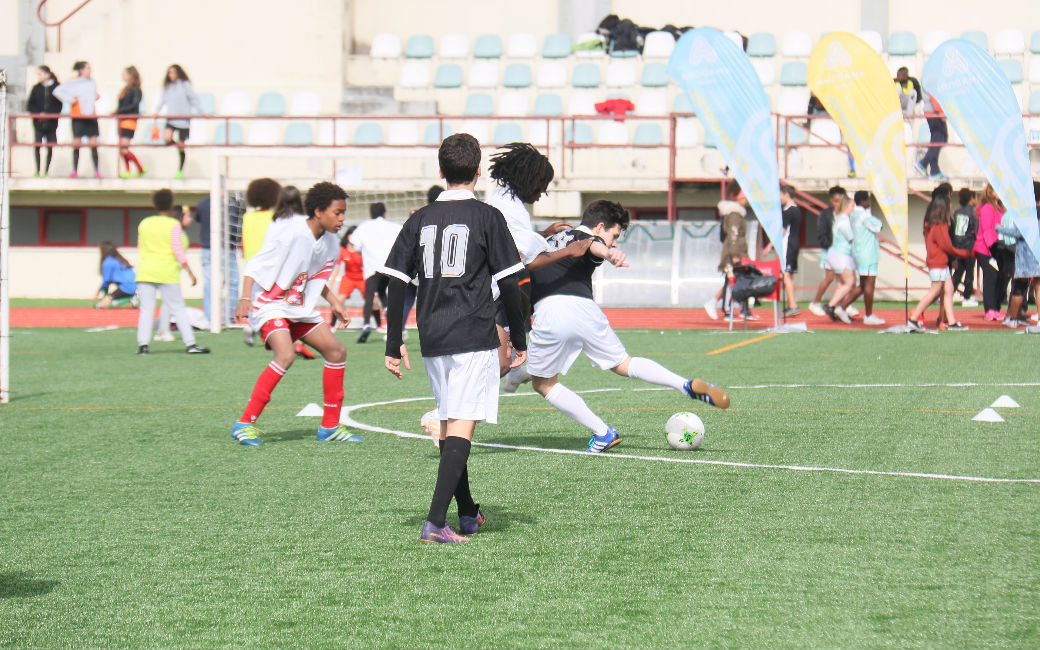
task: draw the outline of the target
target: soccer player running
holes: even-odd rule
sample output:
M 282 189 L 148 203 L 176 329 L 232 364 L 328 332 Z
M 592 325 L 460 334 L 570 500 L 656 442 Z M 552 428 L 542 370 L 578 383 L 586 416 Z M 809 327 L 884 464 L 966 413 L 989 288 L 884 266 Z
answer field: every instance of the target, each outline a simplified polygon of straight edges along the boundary
M 517 274 L 523 267 L 501 211 L 476 199 L 472 191 L 480 172 L 480 145 L 471 135 L 462 133 L 444 139 L 438 153 L 440 171 L 448 186 L 433 202 L 412 214 L 394 243 L 381 272 L 389 277 L 385 368 L 402 379 L 402 368 L 411 369 L 401 335 L 406 284 L 418 278 L 418 325 L 421 348 L 440 419 L 440 462 L 429 514 L 421 529 L 420 542 L 451 543 L 469 541 L 464 535 L 476 533 L 485 518 L 471 496 L 467 466 L 475 424 L 479 421 L 497 423 L 499 373 L 497 351 L 499 345 L 491 287 L 497 281 L 509 321 L 512 346 L 518 352 L 513 364 L 522 364 L 527 356 L 523 309 Z M 458 507 L 461 536 L 446 524 L 447 509 L 454 496 Z
M 616 241 L 629 224 L 629 214 L 620 204 L 598 199 L 586 207 L 579 227 L 558 234 L 549 239 L 550 248 L 559 248 L 574 240 L 594 239 L 587 253 L 580 258 L 564 260 L 532 272 L 534 315 L 528 358 L 528 372 L 533 376 L 533 388 L 553 406 L 592 431 L 586 452 L 599 453 L 620 443 L 620 433 L 597 416 L 579 396 L 558 381 L 559 374 L 566 374 L 580 353 L 584 352 L 597 367 L 611 370 L 617 374 L 676 389 L 691 397 L 723 409 L 728 408 L 730 399 L 725 390 L 699 379 L 687 380 L 649 359 L 629 356 L 601 309 L 593 300 L 591 276 L 605 259 L 616 266 L 627 266 L 624 253 L 616 247 Z
M 325 297 L 340 318 L 346 317 L 342 302 L 329 288 L 327 283 L 339 252 L 339 243 L 334 234 L 342 227 L 348 195 L 338 185 L 320 181 L 307 192 L 304 205 L 306 214 L 275 219 L 267 230 L 262 248 L 249 261 L 245 268 L 242 293 L 235 312 L 236 320 L 248 319 L 254 331 L 258 331 L 267 347 L 273 351 L 274 359 L 258 378 L 242 417 L 233 426 L 231 435 L 243 445 L 256 446 L 262 444 L 255 422 L 271 398 L 271 393 L 296 357 L 294 342 L 300 338 L 321 353 L 325 360 L 323 376 L 324 410 L 317 436 L 318 441 L 362 441 L 360 437 L 351 434 L 339 421 L 344 391 L 345 347 L 335 337 L 316 307 L 319 297 Z

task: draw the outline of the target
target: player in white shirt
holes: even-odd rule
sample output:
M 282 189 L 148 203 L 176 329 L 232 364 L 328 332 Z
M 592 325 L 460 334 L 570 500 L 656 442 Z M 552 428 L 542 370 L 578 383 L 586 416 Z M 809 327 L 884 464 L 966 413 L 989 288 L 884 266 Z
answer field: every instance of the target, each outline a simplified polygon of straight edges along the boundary
M 364 325 L 357 343 L 365 343 L 373 329 L 371 322 L 375 295 L 379 295 L 382 307 L 386 307 L 386 290 L 388 278 L 377 272 L 385 263 L 391 248 L 401 230 L 401 225 L 385 219 L 386 208 L 382 203 L 372 203 L 369 208 L 371 219 L 358 225 L 353 234 L 351 240 L 354 246 L 362 255 L 362 265 L 365 282 L 365 293 L 363 312 Z M 379 326 L 379 310 L 375 311 L 376 326 Z
M 271 398 L 271 393 L 296 357 L 294 342 L 300 338 L 321 353 L 325 360 L 323 376 L 324 410 L 317 436 L 318 441 L 361 441 L 360 437 L 352 435 L 339 421 L 344 392 L 343 385 L 346 351 L 342 343 L 336 339 L 317 308 L 319 298 L 325 297 L 338 317 L 347 318 L 342 302 L 328 286 L 328 281 L 340 250 L 335 233 L 342 227 L 348 195 L 336 184 L 321 182 L 307 192 L 304 207 L 307 214 L 283 217 L 273 221 L 266 232 L 262 249 L 250 259 L 245 268 L 241 298 L 234 314 L 239 321 L 248 318 L 253 330 L 260 333 L 265 345 L 274 352 L 274 359 L 258 378 L 242 417 L 234 424 L 231 436 L 245 446 L 261 445 L 255 422 Z

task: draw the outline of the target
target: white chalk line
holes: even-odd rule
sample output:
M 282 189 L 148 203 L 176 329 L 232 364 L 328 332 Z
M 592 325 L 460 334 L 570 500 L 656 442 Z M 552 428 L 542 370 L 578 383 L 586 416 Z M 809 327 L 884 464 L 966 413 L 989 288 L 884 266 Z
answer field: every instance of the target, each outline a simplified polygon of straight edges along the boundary
M 1017 483 L 1040 484 L 1040 478 L 1001 478 L 915 472 L 903 472 L 812 466 L 750 463 L 745 462 L 635 455 L 619 453 L 588 454 L 583 451 L 473 441 L 472 445 L 492 448 L 593 457 L 719 466 L 748 469 L 771 469 L 804 472 L 814 472 L 930 479 L 969 482 L 994 483 Z M 420 401 L 431 401 L 433 397 L 411 397 L 384 401 L 344 406 L 341 415 L 341 423 L 366 431 L 390 434 L 404 438 L 429 439 L 429 435 L 384 428 L 360 422 L 352 417 L 353 410 Z M 580 393 L 611 392 L 621 391 L 620 387 L 574 391 Z M 538 395 L 534 392 L 504 394 L 502 397 L 521 397 Z
M 758 389 L 811 388 L 840 388 L 845 389 L 868 388 L 956 388 L 979 387 L 1040 387 L 1040 382 L 1003 382 L 993 383 L 971 382 L 958 382 L 956 383 L 835 383 L 813 384 L 808 383 L 794 384 L 768 384 L 734 385 L 726 386 L 727 390 L 739 389 L 743 390 Z M 632 388 L 631 390 L 635 392 L 670 391 L 674 389 L 666 387 Z

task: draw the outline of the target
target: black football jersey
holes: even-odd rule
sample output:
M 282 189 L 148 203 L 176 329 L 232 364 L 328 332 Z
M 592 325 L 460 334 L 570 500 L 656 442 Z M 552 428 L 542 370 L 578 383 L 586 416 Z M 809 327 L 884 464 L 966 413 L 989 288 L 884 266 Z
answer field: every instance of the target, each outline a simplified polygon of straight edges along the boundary
M 571 295 L 593 299 L 592 276 L 603 261 L 589 250 L 580 258 L 569 258 L 532 270 L 532 304 L 551 295 Z M 584 225 L 576 228 L 557 233 L 547 240 L 550 250 L 559 250 L 574 241 L 592 238 L 604 243 L 602 239 L 596 236 Z
M 406 282 L 418 277 L 417 320 L 422 354 L 427 357 L 447 355 L 498 348 L 500 344 L 496 329 L 494 304 L 492 298 L 492 283 L 518 272 L 524 268 L 503 216 L 498 209 L 475 199 L 470 191 L 449 190 L 442 193 L 438 200 L 416 211 L 407 221 L 392 247 L 382 272 Z

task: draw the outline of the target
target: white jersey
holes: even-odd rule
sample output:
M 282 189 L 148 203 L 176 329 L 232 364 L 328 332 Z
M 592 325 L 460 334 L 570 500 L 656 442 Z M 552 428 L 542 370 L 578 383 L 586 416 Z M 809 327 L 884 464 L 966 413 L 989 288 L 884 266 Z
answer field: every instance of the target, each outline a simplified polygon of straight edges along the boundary
M 386 264 L 387 257 L 402 228 L 400 224 L 388 221 L 383 217 L 370 219 L 358 225 L 351 236 L 351 242 L 362 255 L 362 264 L 363 276 L 367 279 L 373 275 Z
M 333 233 L 326 232 L 316 239 L 303 214 L 273 221 L 266 232 L 262 249 L 247 262 L 244 274 L 254 279 L 250 325 L 257 332 L 265 322 L 275 318 L 283 318 L 296 321 L 319 322 L 322 318 L 317 309 L 318 302 L 330 276 L 339 253 L 339 242 Z
M 521 258 L 525 265 L 531 262 L 540 254 L 548 250 L 548 246 L 544 237 L 534 231 L 530 215 L 522 201 L 512 195 L 503 187 L 496 187 L 486 199 L 487 203 L 499 209 L 505 218 L 508 227 Z

